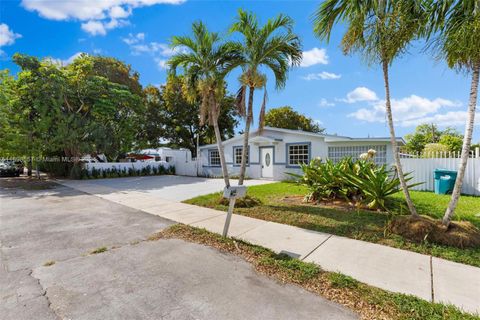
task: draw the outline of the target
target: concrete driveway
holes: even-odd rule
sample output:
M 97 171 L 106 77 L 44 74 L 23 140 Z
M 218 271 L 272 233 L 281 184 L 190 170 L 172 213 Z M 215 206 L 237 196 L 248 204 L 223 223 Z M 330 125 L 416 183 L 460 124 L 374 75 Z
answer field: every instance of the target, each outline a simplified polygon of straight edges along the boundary
M 183 201 L 198 196 L 221 191 L 224 187 L 224 180 L 220 179 L 180 176 L 165 175 L 163 176 L 156 176 L 134 177 L 103 179 L 89 180 L 67 181 L 72 186 L 77 185 L 90 184 L 118 191 L 129 192 L 135 191 L 149 194 L 159 198 L 174 201 Z M 253 180 L 245 180 L 245 185 L 250 186 L 275 182 L 268 180 Z M 235 185 L 239 182 L 236 180 L 231 180 L 231 185 Z
M 255 272 L 250 264 L 237 257 L 223 253 L 211 248 L 178 240 L 144 241 L 149 235 L 171 224 L 168 220 L 62 186 L 50 185 L 50 189 L 43 189 L 44 185 L 35 186 L 34 190 L 26 190 L 17 187 L 15 183 L 6 188 L 5 180 L 0 179 L 0 314 L 2 319 L 216 319 L 355 319 L 356 315 L 345 309 L 295 286 L 280 284 Z M 89 254 L 92 250 L 103 246 L 109 250 L 98 254 Z M 50 266 L 43 266 L 48 261 L 56 262 Z

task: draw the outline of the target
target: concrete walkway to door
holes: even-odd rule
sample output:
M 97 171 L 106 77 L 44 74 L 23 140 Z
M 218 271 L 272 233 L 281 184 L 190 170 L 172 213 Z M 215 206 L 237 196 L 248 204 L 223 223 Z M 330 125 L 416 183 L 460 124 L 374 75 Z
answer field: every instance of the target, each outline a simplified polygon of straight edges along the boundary
M 429 301 L 449 303 L 471 313 L 480 313 L 480 268 L 456 263 L 430 256 L 380 245 L 299 228 L 233 214 L 229 235 L 270 249 L 278 253 L 283 252 L 305 261 L 317 263 L 325 270 L 339 272 L 352 277 L 362 282 L 390 291 L 413 295 Z M 124 188 L 124 179 L 117 179 L 89 181 L 59 181 L 62 184 L 96 196 L 178 222 L 218 233 L 222 232 L 226 214 L 221 211 L 180 203 L 175 201 L 186 199 L 183 190 L 193 190 L 188 199 L 202 191 L 202 187 L 193 187 L 197 183 L 204 183 L 203 195 L 221 190 L 221 180 L 216 190 L 211 189 L 216 187 L 208 184 L 210 179 L 200 180 L 193 178 L 176 177 L 179 186 L 174 186 L 171 192 L 160 192 L 162 186 L 157 186 L 157 192 L 149 192 L 142 188 Z M 193 186 L 189 189 L 187 181 L 182 179 L 192 179 Z M 268 183 L 264 181 L 249 180 L 249 183 Z M 146 183 L 139 182 L 142 187 Z M 174 190 L 180 190 L 175 194 Z

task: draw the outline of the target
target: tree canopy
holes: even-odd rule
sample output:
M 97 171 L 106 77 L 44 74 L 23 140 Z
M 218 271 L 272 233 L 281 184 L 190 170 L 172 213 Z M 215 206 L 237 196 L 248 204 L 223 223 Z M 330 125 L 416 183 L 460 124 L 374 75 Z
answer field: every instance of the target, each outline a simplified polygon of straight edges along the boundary
M 294 110 L 289 106 L 285 106 L 283 107 L 275 108 L 271 109 L 266 113 L 265 118 L 265 125 L 267 126 L 288 129 L 296 130 L 300 130 L 317 133 L 322 133 L 326 130 L 320 126 L 316 121 Z
M 0 107 L 8 119 L 2 129 L 5 138 L 0 142 L 2 149 L 8 150 L 9 154 L 20 156 L 29 156 L 52 155 L 78 158 L 86 153 L 105 153 L 110 159 L 115 159 L 121 154 L 134 148 L 137 142 L 139 124 L 143 120 L 144 112 L 138 75 L 131 71 L 130 67 L 115 59 L 82 55 L 66 66 L 60 66 L 50 59 L 39 60 L 35 57 L 19 54 L 15 54 L 13 60 L 22 69 L 14 80 L 4 73 L 2 77 L 2 91 L 8 92 L 1 97 L 7 101 Z
M 445 146 L 442 150 L 457 152 L 461 150 L 463 136 L 459 132 L 452 128 L 447 127 L 446 129 L 440 130 L 436 124 L 422 124 L 417 126 L 414 132 L 405 136 L 406 140 L 405 150 L 408 152 L 423 152 L 427 144 L 436 144 L 438 143 Z

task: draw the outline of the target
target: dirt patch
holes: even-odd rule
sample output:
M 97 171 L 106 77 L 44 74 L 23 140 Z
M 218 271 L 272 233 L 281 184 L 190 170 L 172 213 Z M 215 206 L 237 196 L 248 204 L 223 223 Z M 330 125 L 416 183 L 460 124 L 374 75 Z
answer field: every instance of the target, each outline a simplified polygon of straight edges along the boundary
M 0 178 L 0 187 L 6 189 L 12 189 L 35 190 L 42 190 L 51 189 L 55 187 L 57 184 L 45 178 L 38 179 L 34 177 L 23 176 L 21 177 L 8 177 Z
M 376 211 L 378 210 L 373 210 L 365 206 L 358 203 L 354 203 L 341 199 L 328 200 L 328 201 L 324 200 L 316 202 L 310 202 L 306 201 L 304 196 L 298 195 L 293 196 L 287 196 L 281 199 L 282 202 L 294 205 L 301 205 L 306 206 L 319 207 L 331 209 L 338 209 L 344 211 L 366 210 L 371 211 Z
M 456 247 L 459 248 L 466 248 L 470 247 L 475 248 L 480 248 L 480 230 L 476 228 L 473 224 L 467 221 L 457 222 L 452 222 L 448 228 L 445 227 L 440 220 L 436 220 L 429 217 L 422 216 L 417 218 L 410 216 L 403 216 L 393 219 L 389 224 L 389 230 L 393 233 L 400 235 L 405 238 L 418 243 L 427 242 Z

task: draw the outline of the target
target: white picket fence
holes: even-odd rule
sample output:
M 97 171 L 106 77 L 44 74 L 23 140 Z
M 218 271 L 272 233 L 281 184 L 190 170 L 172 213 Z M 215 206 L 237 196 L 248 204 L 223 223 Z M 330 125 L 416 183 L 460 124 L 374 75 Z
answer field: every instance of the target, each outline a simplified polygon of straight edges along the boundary
M 412 172 L 413 179 L 408 183 L 423 183 L 412 188 L 413 190 L 434 191 L 434 169 L 444 169 L 458 171 L 460 160 L 458 153 L 452 153 L 438 152 L 438 153 L 426 155 L 425 154 L 409 155 L 403 154 L 401 159 L 402 167 L 404 172 Z M 472 195 L 480 196 L 480 158 L 477 153 L 472 153 L 472 154 L 468 161 L 462 189 L 462 193 Z

